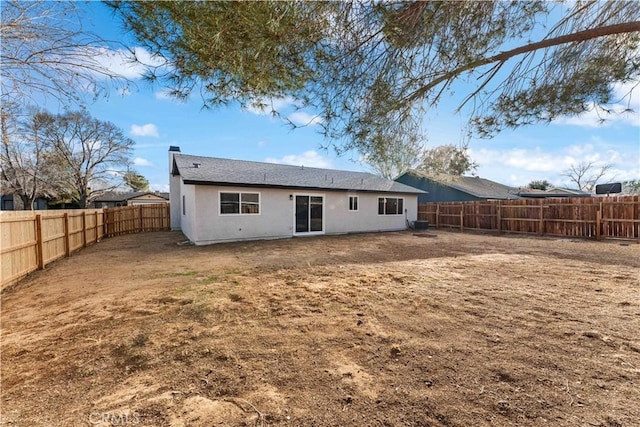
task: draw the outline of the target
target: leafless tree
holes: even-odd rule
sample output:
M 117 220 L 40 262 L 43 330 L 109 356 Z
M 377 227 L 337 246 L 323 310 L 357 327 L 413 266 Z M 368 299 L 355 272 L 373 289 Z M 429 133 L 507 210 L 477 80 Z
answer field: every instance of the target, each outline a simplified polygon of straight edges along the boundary
M 134 141 L 124 135 L 121 129 L 109 122 L 98 120 L 91 117 L 87 112 L 71 112 L 61 115 L 47 115 L 42 134 L 44 139 L 52 148 L 57 162 L 63 166 L 65 171 L 62 175 L 65 187 L 73 196 L 81 208 L 85 208 L 96 197 L 106 191 L 117 188 L 123 183 L 123 176 L 130 168 L 130 157 Z
M 613 164 L 607 163 L 600 166 L 592 161 L 582 161 L 572 165 L 561 175 L 568 178 L 572 182 L 576 184 L 579 190 L 591 193 L 595 192 L 595 187 L 600 180 L 604 177 L 611 168 Z
M 78 4 L 70 2 L 4 0 L 1 4 L 1 18 L 0 33 L 2 41 L 2 49 L 0 55 L 0 84 L 3 104 L 15 101 L 23 105 L 31 103 L 40 103 L 47 98 L 53 98 L 65 105 L 73 104 L 83 100 L 89 94 L 95 97 L 107 92 L 110 83 L 129 84 L 126 79 L 109 69 L 108 65 L 100 61 L 109 47 L 117 45 L 83 28 L 81 10 Z
M 43 115 L 35 109 L 22 114 L 19 110 L 3 104 L 0 114 L 0 128 L 2 135 L 2 144 L 0 152 L 0 184 L 2 191 L 20 197 L 24 209 L 33 209 L 33 202 L 40 197 L 55 197 L 60 189 L 60 171 L 51 153 L 51 147 L 42 139 Z

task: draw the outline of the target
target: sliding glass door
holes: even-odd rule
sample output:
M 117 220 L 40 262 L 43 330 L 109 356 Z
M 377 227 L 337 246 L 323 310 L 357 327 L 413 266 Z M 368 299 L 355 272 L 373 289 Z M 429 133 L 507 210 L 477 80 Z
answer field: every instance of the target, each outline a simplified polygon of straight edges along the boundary
M 318 234 L 324 232 L 323 217 L 323 212 L 324 196 L 299 195 L 295 195 L 295 234 L 314 233 Z

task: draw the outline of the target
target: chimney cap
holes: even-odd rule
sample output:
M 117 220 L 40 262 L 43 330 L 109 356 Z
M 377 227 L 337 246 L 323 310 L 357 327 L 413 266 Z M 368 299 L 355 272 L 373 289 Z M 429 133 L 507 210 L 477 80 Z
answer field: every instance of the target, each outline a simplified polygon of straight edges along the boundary
M 178 146 L 170 146 L 169 149 L 170 152 L 180 152 L 180 147 Z

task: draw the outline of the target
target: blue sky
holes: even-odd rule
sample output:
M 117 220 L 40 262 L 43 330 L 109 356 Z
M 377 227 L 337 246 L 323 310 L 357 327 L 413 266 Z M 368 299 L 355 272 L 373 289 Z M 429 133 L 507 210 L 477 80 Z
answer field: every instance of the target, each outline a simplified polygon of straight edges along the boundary
M 238 106 L 229 106 L 211 110 L 202 109 L 202 102 L 196 98 L 183 103 L 168 98 L 161 86 L 152 86 L 140 79 L 141 68 L 122 61 L 117 52 L 105 54 L 104 62 L 129 77 L 135 84 L 124 95 L 114 88 L 109 96 L 87 106 L 93 117 L 113 122 L 124 130 L 136 143 L 134 154 L 136 169 L 149 180 L 153 190 L 168 191 L 168 148 L 172 145 L 180 147 L 183 153 L 189 154 L 350 170 L 371 170 L 368 166 L 359 162 L 357 152 L 338 157 L 333 150 L 322 150 L 328 143 L 319 133 L 316 125 L 291 130 L 282 120 L 256 110 L 243 110 Z M 524 186 L 532 180 L 546 179 L 557 185 L 571 186 L 562 173 L 572 164 L 582 161 L 591 161 L 597 165 L 613 163 L 607 178 L 614 181 L 640 178 L 640 87 L 634 91 L 631 104 L 636 113 L 612 116 L 605 125 L 600 125 L 594 112 L 579 117 L 565 118 L 549 124 L 532 126 L 505 131 L 489 141 L 475 138 L 468 141 L 472 158 L 478 163 L 477 175 L 513 186 Z M 453 100 L 441 104 L 437 111 L 425 119 L 428 147 L 446 144 L 460 144 L 463 140 L 465 117 L 454 112 L 456 105 Z M 121 25 L 100 2 L 86 4 L 91 18 L 87 25 L 106 38 L 122 41 L 129 47 L 136 48 L 132 38 L 124 34 Z M 274 100 L 282 113 L 296 123 L 307 123 L 313 118 L 312 111 L 296 111 L 288 100 Z M 144 59 L 146 52 L 137 47 L 137 53 Z M 615 88 L 621 94 L 632 86 Z

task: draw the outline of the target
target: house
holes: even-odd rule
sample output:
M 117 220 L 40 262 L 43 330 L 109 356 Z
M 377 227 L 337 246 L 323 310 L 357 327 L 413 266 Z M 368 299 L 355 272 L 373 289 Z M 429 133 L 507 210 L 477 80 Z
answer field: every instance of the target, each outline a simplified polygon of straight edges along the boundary
M 516 194 L 522 198 L 556 198 L 579 197 L 591 197 L 591 194 L 578 190 L 557 187 L 553 187 L 545 190 L 525 188 L 517 190 Z
M 406 229 L 409 223 L 417 219 L 417 197 L 423 191 L 369 173 L 345 171 L 196 156 L 181 154 L 178 147 L 171 147 L 169 152 L 170 166 L 170 190 L 171 228 L 181 230 L 189 240 L 198 245 L 232 241 L 282 238 L 323 234 L 402 230 Z
M 405 173 L 396 178 L 396 181 L 426 191 L 418 196 L 419 203 L 432 202 L 469 201 L 496 199 L 506 200 L 519 198 L 514 188 L 486 179 L 474 176 L 439 175 L 435 176 L 427 175 L 419 171 L 412 170 Z
M 19 195 L 13 194 L 2 194 L 0 197 L 0 210 L 4 211 L 17 210 L 24 210 L 24 204 L 22 200 Z M 33 202 L 33 210 L 44 210 L 48 209 L 48 199 L 44 198 L 36 198 Z
M 155 192 L 106 192 L 94 199 L 93 204 L 95 208 L 108 208 L 124 206 L 128 206 L 146 204 L 152 204 L 169 203 L 169 193 Z

